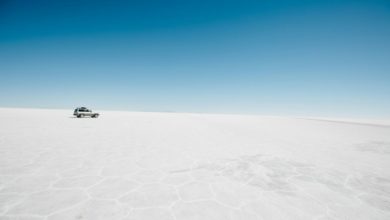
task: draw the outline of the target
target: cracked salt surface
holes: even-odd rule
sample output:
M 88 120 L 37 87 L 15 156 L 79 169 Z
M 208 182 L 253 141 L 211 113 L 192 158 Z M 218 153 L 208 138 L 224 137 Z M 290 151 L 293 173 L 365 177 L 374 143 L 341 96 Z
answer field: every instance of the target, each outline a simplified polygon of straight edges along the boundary
M 227 115 L 119 112 L 103 112 L 100 119 L 82 120 L 68 116 L 70 112 L 60 110 L 12 109 L 0 109 L 0 220 L 51 220 L 92 219 L 128 220 L 135 219 L 198 220 L 307 219 L 379 219 L 390 219 L 390 126 L 367 124 L 271 117 Z

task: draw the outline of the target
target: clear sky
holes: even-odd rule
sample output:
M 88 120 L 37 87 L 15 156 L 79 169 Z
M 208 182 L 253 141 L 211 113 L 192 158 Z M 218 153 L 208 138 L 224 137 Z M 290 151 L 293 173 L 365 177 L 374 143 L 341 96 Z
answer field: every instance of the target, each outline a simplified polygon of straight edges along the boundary
M 390 117 L 390 1 L 322 1 L 318 0 L 306 1 L 247 1 L 243 0 L 231 1 L 198 0 L 158 1 L 82 1 L 40 1 L 2 0 L 0 4 L 0 107 L 72 108 L 83 105 L 96 109 L 151 111 L 238 113 L 277 115 L 298 115 L 356 117 Z

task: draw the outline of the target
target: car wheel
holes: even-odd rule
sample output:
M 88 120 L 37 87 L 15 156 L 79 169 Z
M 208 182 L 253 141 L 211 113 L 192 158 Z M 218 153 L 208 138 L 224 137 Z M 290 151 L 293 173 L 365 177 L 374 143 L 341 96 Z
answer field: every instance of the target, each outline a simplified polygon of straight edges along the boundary
M 81 116 L 82 115 L 77 115 L 77 118 L 80 118 Z

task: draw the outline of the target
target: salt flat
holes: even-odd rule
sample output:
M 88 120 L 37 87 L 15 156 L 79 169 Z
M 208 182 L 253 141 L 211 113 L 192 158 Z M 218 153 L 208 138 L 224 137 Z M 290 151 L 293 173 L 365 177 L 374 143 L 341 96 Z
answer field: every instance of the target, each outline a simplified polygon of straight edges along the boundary
M 99 119 L 74 118 L 71 110 L 11 109 L 2 108 L 0 112 L 0 219 L 37 219 L 57 220 L 86 219 L 97 220 L 102 219 L 117 220 L 144 219 L 175 220 L 300 219 L 350 219 L 357 220 L 390 219 L 390 125 L 385 123 L 367 123 L 348 121 L 317 120 L 300 118 L 171 113 L 102 112 Z

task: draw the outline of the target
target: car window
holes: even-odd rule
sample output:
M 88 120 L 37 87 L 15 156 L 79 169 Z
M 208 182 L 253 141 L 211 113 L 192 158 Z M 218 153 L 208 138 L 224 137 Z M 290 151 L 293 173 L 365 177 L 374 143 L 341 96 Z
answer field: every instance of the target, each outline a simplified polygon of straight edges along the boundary
M 76 111 L 81 112 L 92 112 L 92 110 L 90 110 L 84 107 L 80 108 L 75 109 L 75 113 Z

